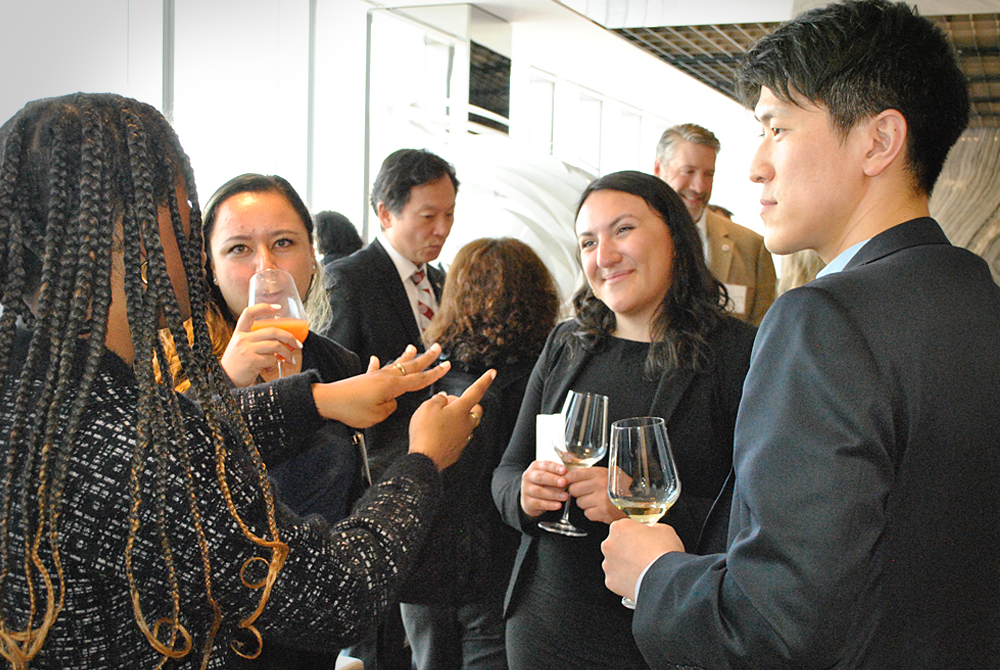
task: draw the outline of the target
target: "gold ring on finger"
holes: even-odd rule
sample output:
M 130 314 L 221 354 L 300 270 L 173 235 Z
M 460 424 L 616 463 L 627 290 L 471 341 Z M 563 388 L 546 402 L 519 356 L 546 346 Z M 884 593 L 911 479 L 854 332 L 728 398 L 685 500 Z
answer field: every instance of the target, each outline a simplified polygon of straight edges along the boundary
M 395 367 L 402 373 L 400 374 L 404 376 L 408 373 L 407 372 L 403 364 L 399 362 L 395 363 Z

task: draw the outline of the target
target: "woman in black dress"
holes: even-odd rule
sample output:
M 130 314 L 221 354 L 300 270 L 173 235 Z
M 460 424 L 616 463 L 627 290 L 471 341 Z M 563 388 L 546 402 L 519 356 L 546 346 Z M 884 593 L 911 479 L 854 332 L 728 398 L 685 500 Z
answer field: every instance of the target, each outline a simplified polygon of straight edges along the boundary
M 726 292 L 706 267 L 699 236 L 680 198 L 661 180 L 639 172 L 619 172 L 598 179 L 583 192 L 577 212 L 578 249 L 588 284 L 575 296 L 576 317 L 553 330 L 531 376 L 513 436 L 493 479 L 493 496 L 506 522 L 523 533 L 506 600 L 508 658 L 511 668 L 637 669 L 647 667 L 631 636 L 631 612 L 604 585 L 600 547 L 611 522 L 625 516 L 611 504 L 606 491 L 607 458 L 590 468 L 569 470 L 560 463 L 535 459 L 535 415 L 558 413 L 569 390 L 596 392 L 609 396 L 609 421 L 636 416 L 664 417 L 682 484 L 682 496 L 663 520 L 675 527 L 688 548 L 695 549 L 705 519 L 731 468 L 734 425 L 755 330 L 725 314 Z M 585 538 L 571 538 L 540 530 L 538 522 L 557 518 L 565 501 L 572 497 L 571 523 L 589 532 Z

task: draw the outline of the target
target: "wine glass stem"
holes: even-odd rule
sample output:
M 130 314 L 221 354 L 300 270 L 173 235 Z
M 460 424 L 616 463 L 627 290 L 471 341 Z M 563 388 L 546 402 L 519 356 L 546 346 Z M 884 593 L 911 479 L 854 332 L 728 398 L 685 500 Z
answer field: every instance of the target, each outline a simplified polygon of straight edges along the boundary
M 564 505 L 563 514 L 562 513 L 561 524 L 569 524 L 569 519 L 571 498 L 568 498 Z
M 282 361 L 279 359 L 277 363 L 278 371 L 278 378 L 282 378 L 284 377 Z

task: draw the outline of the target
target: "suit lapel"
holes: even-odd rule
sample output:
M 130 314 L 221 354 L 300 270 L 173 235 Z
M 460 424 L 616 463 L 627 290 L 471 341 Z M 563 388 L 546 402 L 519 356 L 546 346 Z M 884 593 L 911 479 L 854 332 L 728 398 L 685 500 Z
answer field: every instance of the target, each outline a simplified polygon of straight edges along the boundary
M 435 297 L 439 304 L 441 300 L 445 275 L 444 271 L 427 263 L 426 265 L 428 278 L 431 284 Z
M 716 277 L 725 283 L 729 281 L 733 252 L 733 243 L 726 229 L 717 219 L 715 215 L 709 212 L 706 217 L 706 228 L 709 250 L 708 262 Z
M 566 361 L 564 365 L 560 365 L 553 369 L 546 379 L 551 383 L 545 389 L 543 394 L 542 413 L 549 414 L 561 412 L 563 403 L 572 385 L 590 356 L 578 343 L 571 349 L 572 355 L 562 359 Z M 562 346 L 570 346 L 568 342 Z
M 661 375 L 659 382 L 650 407 L 650 415 L 662 417 L 669 426 L 672 415 L 696 374 L 692 368 L 685 368 Z
M 377 238 L 369 246 L 373 251 L 373 259 L 377 275 L 385 288 L 388 302 L 386 313 L 387 317 L 400 322 L 405 328 L 409 342 L 414 344 L 420 352 L 424 351 L 420 329 L 414 317 L 410 302 L 395 265 Z

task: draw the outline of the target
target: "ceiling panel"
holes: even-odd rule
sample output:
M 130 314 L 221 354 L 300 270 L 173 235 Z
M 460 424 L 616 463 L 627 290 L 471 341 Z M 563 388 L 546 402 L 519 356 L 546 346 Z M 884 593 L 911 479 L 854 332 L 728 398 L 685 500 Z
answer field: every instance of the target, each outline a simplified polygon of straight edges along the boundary
M 780 23 L 742 23 L 693 26 L 677 26 L 618 28 L 613 31 L 648 52 L 683 71 L 731 98 L 735 98 L 734 78 L 739 59 L 756 40 L 777 28 Z M 1000 13 L 933 16 L 926 17 L 941 27 L 955 48 L 962 68 L 969 80 L 972 107 L 970 127 L 1000 127 Z

